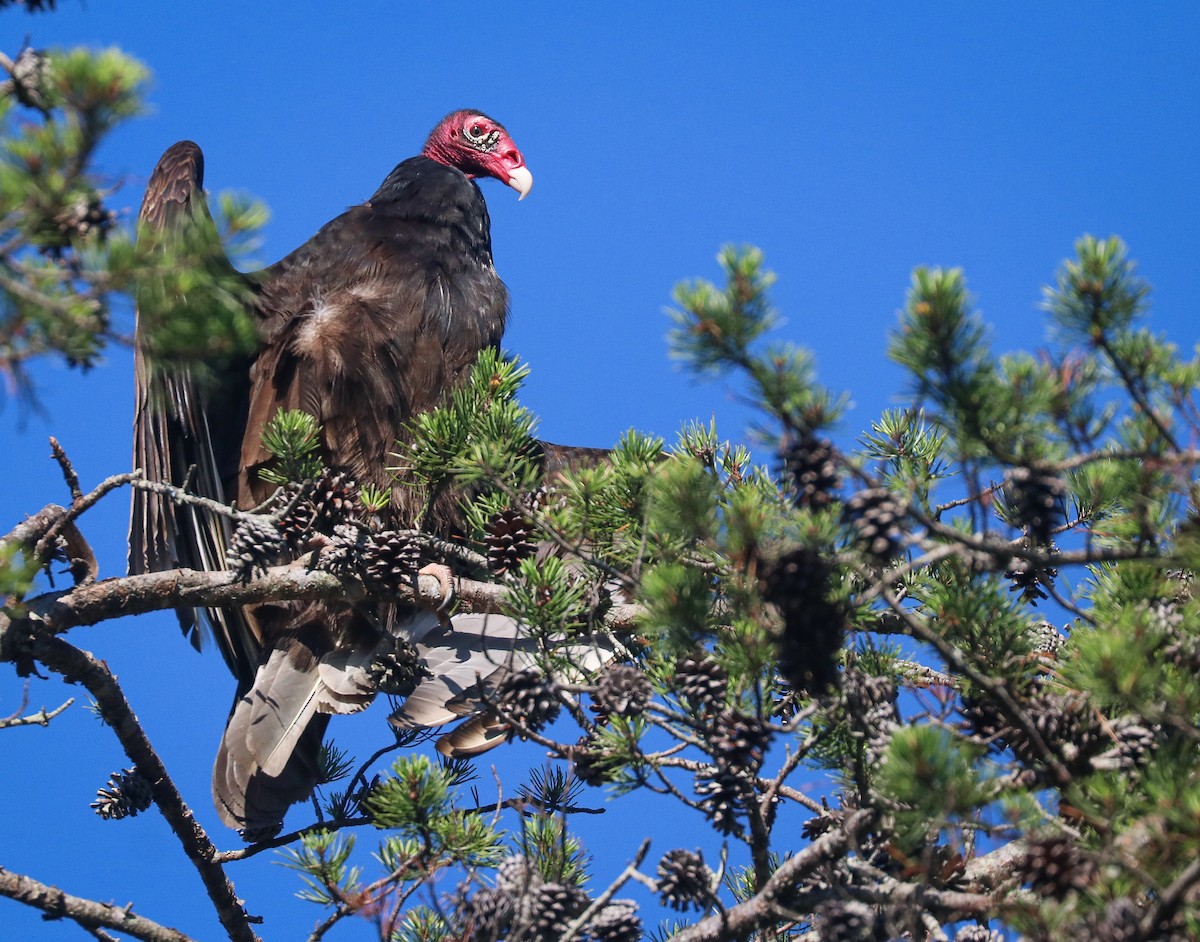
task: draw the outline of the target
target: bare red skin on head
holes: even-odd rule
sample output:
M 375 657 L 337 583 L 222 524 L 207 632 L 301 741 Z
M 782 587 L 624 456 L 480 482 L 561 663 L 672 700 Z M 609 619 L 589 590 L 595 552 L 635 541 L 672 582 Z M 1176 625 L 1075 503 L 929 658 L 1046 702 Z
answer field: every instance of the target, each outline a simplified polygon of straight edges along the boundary
M 490 176 L 508 184 L 513 170 L 525 165 L 524 159 L 503 125 L 478 111 L 462 110 L 452 113 L 442 120 L 430 135 L 422 151 L 424 156 L 460 170 L 470 178 Z M 498 139 L 491 149 L 484 152 L 471 145 L 471 137 L 486 139 L 494 132 L 498 132 Z

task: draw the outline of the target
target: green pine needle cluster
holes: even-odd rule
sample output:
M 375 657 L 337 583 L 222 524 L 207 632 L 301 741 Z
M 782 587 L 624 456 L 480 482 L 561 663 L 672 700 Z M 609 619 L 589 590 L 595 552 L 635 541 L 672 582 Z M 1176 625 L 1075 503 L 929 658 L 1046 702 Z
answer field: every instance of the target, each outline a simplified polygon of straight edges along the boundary
M 435 493 L 453 482 L 464 483 L 503 480 L 516 489 L 535 480 L 534 417 L 516 402 L 516 395 L 529 369 L 492 348 L 482 351 L 466 382 L 452 391 L 443 405 L 412 419 L 412 444 L 397 452 L 394 470 L 399 481 L 424 487 Z
M 454 768 L 436 765 L 425 755 L 404 756 L 395 762 L 390 773 L 373 786 L 363 805 L 376 827 L 396 832 L 384 853 L 388 860 L 395 863 L 416 853 L 423 866 L 457 863 L 469 866 L 484 865 L 495 862 L 501 857 L 503 833 L 495 830 L 487 818 L 477 815 L 467 815 L 455 807 L 454 785 L 460 775 Z
M 250 284 L 231 268 L 227 258 L 243 259 L 252 248 L 267 215 L 263 205 L 231 195 L 218 198 L 217 224 L 207 216 L 166 233 L 133 233 L 133 219 L 108 207 L 118 185 L 92 171 L 94 153 L 108 135 L 143 112 L 149 73 L 143 64 L 117 49 L 25 50 L 8 61 L 9 78 L 0 85 L 0 228 L 7 234 L 0 249 L 0 366 L 23 402 L 38 403 L 27 365 L 34 358 L 59 355 L 70 366 L 86 369 L 98 364 L 107 345 L 130 335 L 132 326 L 118 318 L 120 296 L 135 296 L 140 309 L 141 329 L 152 369 L 187 368 L 194 382 L 213 382 L 223 365 L 244 358 L 256 344 L 255 328 L 247 312 Z
M 266 482 L 279 485 L 315 479 L 322 473 L 324 465 L 320 453 L 320 427 L 314 416 L 301 410 L 286 410 L 280 409 L 263 430 L 262 435 L 263 446 L 272 456 L 274 464 L 259 471 L 260 477 Z

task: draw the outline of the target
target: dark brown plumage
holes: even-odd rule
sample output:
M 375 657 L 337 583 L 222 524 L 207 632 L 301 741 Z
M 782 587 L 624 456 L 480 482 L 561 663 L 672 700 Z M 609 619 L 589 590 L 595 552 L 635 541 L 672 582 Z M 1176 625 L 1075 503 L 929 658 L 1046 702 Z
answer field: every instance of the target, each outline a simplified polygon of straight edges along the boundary
M 420 155 L 398 164 L 368 201 L 350 209 L 273 267 L 241 278 L 259 342 L 248 355 L 227 354 L 205 364 L 205 384 L 188 364 L 153 361 L 154 292 L 140 295 L 134 461 L 150 479 L 188 485 L 196 494 L 251 507 L 273 491 L 257 474 L 269 459 L 260 435 L 279 409 L 302 409 L 320 422 L 323 459 L 361 484 L 392 485 L 385 469 L 409 418 L 433 407 L 465 377 L 482 349 L 499 345 L 507 313 L 508 295 L 492 264 L 489 216 L 475 177 L 494 176 L 526 195 L 533 181 L 502 125 L 475 111 L 458 111 L 441 121 Z M 267 603 L 248 610 L 207 612 L 218 645 L 238 681 L 238 694 L 214 769 L 214 794 L 221 816 L 231 826 L 258 832 L 277 828 L 288 805 L 307 796 L 315 783 L 317 752 L 329 714 L 361 710 L 375 694 L 368 668 L 377 650 L 392 640 L 379 627 L 386 624 L 441 667 L 399 718 L 404 725 L 433 725 L 471 712 L 460 676 L 503 672 L 522 646 L 520 627 L 498 616 L 457 618 L 447 627 L 430 614 L 322 604 Z M 224 569 L 230 527 L 224 518 L 135 491 L 130 534 L 130 572 L 182 568 Z M 197 145 L 184 141 L 165 152 L 150 181 L 140 217 L 144 233 L 187 233 L 210 247 L 213 264 L 228 267 L 203 198 L 203 158 Z M 388 525 L 450 532 L 455 521 L 452 497 L 443 498 L 423 520 L 412 489 L 396 484 Z M 199 616 L 185 610 L 180 622 L 195 638 Z M 550 448 L 548 465 L 570 462 L 570 451 Z

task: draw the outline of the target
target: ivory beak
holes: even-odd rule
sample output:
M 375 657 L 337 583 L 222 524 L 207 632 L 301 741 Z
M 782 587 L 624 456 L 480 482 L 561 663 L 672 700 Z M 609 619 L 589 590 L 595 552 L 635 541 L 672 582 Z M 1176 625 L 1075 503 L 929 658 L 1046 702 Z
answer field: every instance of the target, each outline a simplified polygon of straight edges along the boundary
M 522 200 L 528 195 L 532 188 L 533 184 L 533 177 L 529 170 L 523 165 L 512 169 L 506 184 L 517 190 L 520 195 L 518 201 Z

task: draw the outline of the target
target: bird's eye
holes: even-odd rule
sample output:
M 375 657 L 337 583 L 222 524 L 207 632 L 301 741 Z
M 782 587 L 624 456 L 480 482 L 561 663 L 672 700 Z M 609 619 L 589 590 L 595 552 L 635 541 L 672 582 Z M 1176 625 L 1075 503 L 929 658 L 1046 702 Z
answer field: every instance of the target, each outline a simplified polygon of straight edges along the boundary
M 485 130 L 483 126 L 479 124 L 473 124 L 466 131 L 468 137 L 474 140 L 481 140 L 485 134 Z

